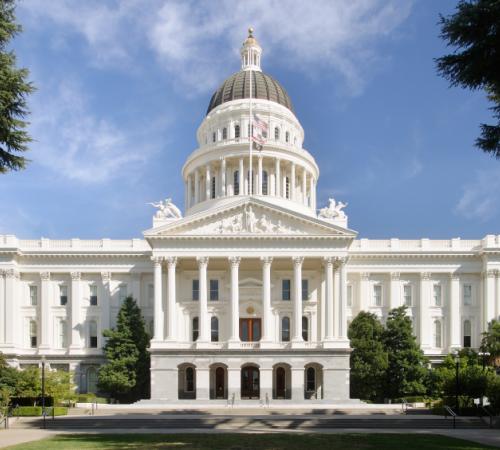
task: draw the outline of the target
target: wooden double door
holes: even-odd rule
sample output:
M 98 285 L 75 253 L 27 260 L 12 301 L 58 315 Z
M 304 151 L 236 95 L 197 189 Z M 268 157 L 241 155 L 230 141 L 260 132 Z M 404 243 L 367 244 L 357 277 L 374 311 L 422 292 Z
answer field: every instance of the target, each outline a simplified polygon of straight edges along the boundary
M 261 339 L 261 318 L 240 318 L 240 340 L 243 342 L 255 342 Z
M 260 373 L 258 368 L 253 366 L 246 366 L 241 369 L 241 399 L 260 399 Z

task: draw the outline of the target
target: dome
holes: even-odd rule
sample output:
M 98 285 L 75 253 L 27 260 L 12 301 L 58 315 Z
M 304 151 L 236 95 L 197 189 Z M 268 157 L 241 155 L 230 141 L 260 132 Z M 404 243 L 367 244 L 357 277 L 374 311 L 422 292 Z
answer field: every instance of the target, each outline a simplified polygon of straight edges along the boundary
M 293 112 L 292 103 L 285 89 L 272 77 L 260 71 L 252 70 L 242 70 L 228 77 L 215 92 L 211 99 L 207 110 L 207 114 L 219 105 L 233 100 L 246 99 L 250 97 L 250 92 L 249 87 L 251 74 L 252 78 L 252 98 L 268 100 L 275 102 L 287 108 Z

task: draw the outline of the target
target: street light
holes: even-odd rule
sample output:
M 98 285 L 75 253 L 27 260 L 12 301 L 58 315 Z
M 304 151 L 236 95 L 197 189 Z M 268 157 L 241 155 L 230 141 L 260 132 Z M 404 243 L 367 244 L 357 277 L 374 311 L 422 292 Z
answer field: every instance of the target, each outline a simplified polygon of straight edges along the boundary
M 455 406 L 457 414 L 458 414 L 459 410 L 459 371 L 460 359 L 458 351 L 455 354 L 455 365 L 456 373 L 455 400 Z
M 43 425 L 44 430 L 46 427 L 45 406 L 45 366 L 46 360 L 45 355 L 42 355 L 41 361 L 42 365 L 42 407 Z
M 490 355 L 490 353 L 488 352 L 479 352 L 478 355 L 482 357 L 482 366 L 484 372 L 486 364 L 486 360 Z

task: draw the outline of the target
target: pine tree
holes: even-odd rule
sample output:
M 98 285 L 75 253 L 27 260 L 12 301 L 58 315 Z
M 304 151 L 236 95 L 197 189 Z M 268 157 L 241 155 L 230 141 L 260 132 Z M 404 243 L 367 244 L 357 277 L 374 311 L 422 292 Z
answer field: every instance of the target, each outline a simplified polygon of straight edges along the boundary
M 32 83 L 27 81 L 29 73 L 26 68 L 16 68 L 16 57 L 13 51 L 8 51 L 7 46 L 12 38 L 21 31 L 21 27 L 15 21 L 15 0 L 0 0 L 0 174 L 12 170 L 18 170 L 24 168 L 27 160 L 18 154 L 27 151 L 27 145 L 31 140 L 26 130 L 27 122 L 24 120 L 28 114 L 26 98 L 34 89 Z
M 351 397 L 375 401 L 380 400 L 382 392 L 383 384 L 386 370 L 388 366 L 388 356 L 382 341 L 384 329 L 377 316 L 371 313 L 362 311 L 356 317 L 349 326 L 348 335 L 353 350 L 350 357 L 350 364 L 351 370 L 350 383 Z
M 388 367 L 386 373 L 385 382 L 384 397 L 393 399 L 411 395 L 420 395 L 426 392 L 425 382 L 428 371 L 426 367 L 427 361 L 413 334 L 412 323 L 406 312 L 406 307 L 402 306 L 394 309 L 389 312 L 383 337 L 384 346 L 388 356 Z
M 108 362 L 100 368 L 98 375 L 98 385 L 100 389 L 108 393 L 114 398 L 122 402 L 130 402 L 149 397 L 150 375 L 150 357 L 147 348 L 149 341 L 149 337 L 145 329 L 144 321 L 140 309 L 133 298 L 129 296 L 125 300 L 118 314 L 116 329 L 104 330 L 103 335 L 107 340 L 104 351 Z
M 481 345 L 481 351 L 490 354 L 490 363 L 496 364 L 497 361 L 500 357 L 500 321 L 496 320 L 492 320 L 488 325 L 488 329 L 483 334 Z
M 448 45 L 456 48 L 455 52 L 436 59 L 438 72 L 442 76 L 450 81 L 451 86 L 459 86 L 475 90 L 483 89 L 493 104 L 491 108 L 496 125 L 481 124 L 481 135 L 476 141 L 476 147 L 500 159 L 500 11 L 500 0 L 480 0 L 466 1 L 462 0 L 458 3 L 456 13 L 448 17 L 440 17 L 441 37 L 446 40 Z

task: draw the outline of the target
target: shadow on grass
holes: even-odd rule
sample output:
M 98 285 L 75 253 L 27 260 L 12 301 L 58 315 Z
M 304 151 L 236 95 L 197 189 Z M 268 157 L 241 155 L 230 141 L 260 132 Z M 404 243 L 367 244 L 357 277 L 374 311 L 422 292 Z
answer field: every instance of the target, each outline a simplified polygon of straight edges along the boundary
M 45 449 L 55 450 L 72 449 L 126 449 L 130 450 L 147 449 L 168 449 L 245 450 L 257 449 L 262 450 L 301 450 L 305 449 L 316 450 L 338 450 L 342 449 L 357 450 L 373 450 L 377 449 L 398 450 L 402 449 L 409 450 L 477 450 L 491 448 L 467 441 L 460 440 L 443 436 L 426 434 L 419 435 L 397 434 L 242 434 L 232 433 L 226 434 L 93 434 L 60 435 L 53 438 L 13 447 L 17 449 L 34 450 Z

